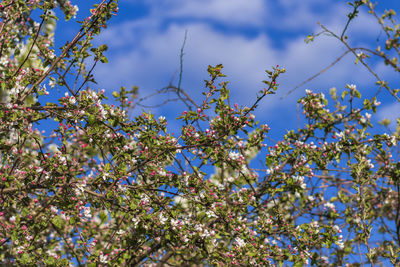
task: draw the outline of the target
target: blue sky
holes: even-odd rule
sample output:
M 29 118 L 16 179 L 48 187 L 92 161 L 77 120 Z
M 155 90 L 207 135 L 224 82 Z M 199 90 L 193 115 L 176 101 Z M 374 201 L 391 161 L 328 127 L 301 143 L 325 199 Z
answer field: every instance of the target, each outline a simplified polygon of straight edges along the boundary
M 133 85 L 139 85 L 141 96 L 145 96 L 167 85 L 175 75 L 174 83 L 176 86 L 179 69 L 179 55 L 186 29 L 187 36 L 183 66 L 182 88 L 199 101 L 205 84 L 204 80 L 208 78 L 206 71 L 208 65 L 225 64 L 224 72 L 230 82 L 232 102 L 241 105 L 250 105 L 255 101 L 257 92 L 263 88 L 262 80 L 266 79 L 265 70 L 277 64 L 286 68 L 287 72 L 281 78 L 277 94 L 264 99 L 256 113 L 258 119 L 283 133 L 285 129 L 295 128 L 297 124 L 296 100 L 303 95 L 305 89 L 327 93 L 331 87 L 336 87 L 340 92 L 347 84 L 356 84 L 361 91 L 368 93 L 375 92 L 374 79 L 361 65 L 355 65 L 353 57 L 349 54 L 332 68 L 311 82 L 301 87 L 289 96 L 281 99 L 287 92 L 331 63 L 345 51 L 344 46 L 331 37 L 322 36 L 312 43 L 306 45 L 304 40 L 308 34 L 319 32 L 318 21 L 338 34 L 346 22 L 346 16 L 352 9 L 345 1 L 333 0 L 137 0 L 121 0 L 118 16 L 112 19 L 109 26 L 98 39 L 96 43 L 106 43 L 109 47 L 107 54 L 110 63 L 98 66 L 95 73 L 98 84 L 91 87 L 105 88 L 109 93 L 123 85 L 129 88 Z M 350 44 L 360 46 L 375 48 L 377 38 L 382 34 L 379 27 L 373 17 L 367 14 L 367 9 L 363 7 L 358 18 L 349 27 Z M 377 114 L 376 119 L 399 116 L 400 105 L 384 93 L 380 99 L 384 105 Z M 371 62 L 373 69 L 394 87 L 400 83 L 399 76 L 381 63 Z M 183 106 L 173 103 L 160 108 L 153 109 L 153 113 L 175 117 L 182 111 Z M 400 13 L 400 0 L 385 0 L 377 6 L 379 12 L 389 7 Z M 78 19 L 87 16 L 91 4 L 98 1 L 71 1 L 80 7 Z M 76 30 L 60 24 L 57 30 L 63 34 L 59 41 L 64 41 L 73 36 Z M 161 95 L 151 98 L 146 104 L 162 103 L 168 95 Z M 134 114 L 141 113 L 139 108 Z

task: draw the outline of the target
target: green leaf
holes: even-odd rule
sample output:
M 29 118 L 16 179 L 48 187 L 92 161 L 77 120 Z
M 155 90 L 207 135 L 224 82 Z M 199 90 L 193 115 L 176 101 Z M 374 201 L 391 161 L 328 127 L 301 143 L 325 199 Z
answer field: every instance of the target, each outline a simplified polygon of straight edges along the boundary
M 21 262 L 22 264 L 26 264 L 30 263 L 30 257 L 28 253 L 23 253 L 22 257 L 21 258 Z
M 342 95 L 341 96 L 341 97 L 343 101 L 345 97 L 348 93 L 348 91 L 343 91 Z
M 52 219 L 52 223 L 55 224 L 53 225 L 60 229 L 62 229 L 63 223 L 64 223 L 63 219 L 59 216 L 58 215 L 56 216 Z
M 54 258 L 50 256 L 46 258 L 46 264 L 50 266 L 56 265 L 54 264 L 56 263 Z
M 57 106 L 58 106 L 56 103 L 46 102 L 46 106 L 52 106 L 50 107 Z
M 110 164 L 108 163 L 106 163 L 104 167 L 104 171 L 107 172 L 109 172 L 111 168 Z
M 95 124 L 96 120 L 96 117 L 94 115 L 90 114 L 88 116 L 88 123 L 90 126 Z
M 100 61 L 103 63 L 108 63 L 108 61 L 107 57 L 103 56 L 100 58 Z
M 268 167 L 272 167 L 270 166 L 274 163 L 274 159 L 271 157 L 266 157 L 266 159 L 265 163 Z

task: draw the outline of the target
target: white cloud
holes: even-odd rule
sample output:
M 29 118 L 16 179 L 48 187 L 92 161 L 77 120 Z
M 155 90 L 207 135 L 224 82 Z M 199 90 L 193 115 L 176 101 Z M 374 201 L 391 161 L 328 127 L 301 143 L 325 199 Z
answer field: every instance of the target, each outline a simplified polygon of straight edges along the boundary
M 274 7 L 269 9 L 271 11 L 268 15 L 268 28 L 275 28 L 287 31 L 305 31 L 315 29 L 318 21 L 324 24 L 331 24 L 336 18 L 343 20 L 346 10 L 344 3 L 340 2 L 333 3 L 329 1 L 320 1 L 310 0 L 312 1 L 305 0 L 301 1 L 283 0 L 277 1 L 267 1 Z M 279 12 L 275 11 L 279 10 Z
M 265 1 L 261 0 L 195 0 L 191 1 L 183 0 L 181 1 L 172 1 L 174 4 L 168 13 L 168 17 L 180 18 L 178 17 L 191 18 L 197 18 L 207 20 L 218 21 L 229 25 L 252 26 L 260 26 L 263 22 L 263 17 L 266 13 Z
M 382 80 L 389 81 L 390 81 L 389 86 L 397 86 L 398 88 L 397 83 L 398 85 L 400 81 L 399 72 L 395 71 L 390 65 L 385 65 L 384 62 L 377 63 L 374 69 L 374 72 L 376 72 Z
M 380 108 L 378 111 L 377 115 L 379 120 L 388 119 L 391 121 L 390 127 L 394 130 L 396 128 L 397 120 L 400 116 L 400 103 L 396 102 L 397 103 L 393 103 Z
M 197 19 L 223 23 L 227 25 L 241 26 L 261 26 L 263 22 L 263 18 L 267 12 L 266 7 L 266 1 L 262 0 L 181 0 L 145 0 L 144 3 L 151 7 L 151 16 L 159 18 L 180 19 Z M 124 2 L 134 2 L 131 0 L 127 0 Z
M 280 16 L 280 11 L 272 1 L 208 0 L 201 2 L 197 0 L 146 0 L 151 8 L 149 15 L 137 20 L 129 21 L 113 26 L 106 30 L 102 36 L 102 41 L 110 45 L 110 64 L 100 66 L 97 70 L 98 81 L 106 88 L 117 88 L 122 85 L 129 86 L 134 84 L 140 86 L 142 95 L 147 95 L 167 85 L 172 77 L 179 69 L 179 52 L 186 28 L 189 31 L 185 49 L 183 81 L 182 87 L 197 99 L 204 88 L 204 79 L 208 78 L 206 71 L 208 65 L 224 64 L 234 101 L 248 105 L 255 100 L 257 92 L 263 88 L 262 80 L 267 78 L 264 71 L 274 65 L 278 64 L 286 68 L 287 72 L 278 81 L 281 85 L 277 95 L 267 97 L 260 107 L 260 113 L 279 108 L 284 112 L 295 109 L 295 99 L 304 94 L 304 88 L 310 88 L 317 91 L 325 91 L 334 86 L 340 90 L 347 83 L 354 83 L 363 87 L 374 81 L 371 75 L 360 65 L 354 65 L 354 59 L 350 53 L 335 66 L 282 101 L 278 97 L 330 64 L 345 51 L 343 46 L 338 40 L 322 36 L 308 45 L 304 43 L 304 36 L 290 37 L 285 40 L 284 45 L 276 46 L 273 35 L 268 35 L 266 29 L 289 29 L 288 32 L 302 28 L 310 32 L 318 32 L 321 28 L 315 23 L 319 20 L 338 33 L 342 29 L 347 13 L 351 10 L 342 3 L 331 2 L 323 13 L 314 6 L 319 1 L 288 1 L 280 0 L 278 4 L 284 7 L 285 16 Z M 258 26 L 258 33 L 250 37 L 240 31 L 233 32 L 220 30 L 213 24 L 216 19 L 234 28 L 240 24 Z M 352 34 L 360 34 L 366 31 L 361 24 L 372 25 L 371 19 L 360 14 L 361 22 L 351 25 Z M 151 103 L 160 103 L 166 96 L 161 96 Z M 266 21 L 268 25 L 255 24 Z

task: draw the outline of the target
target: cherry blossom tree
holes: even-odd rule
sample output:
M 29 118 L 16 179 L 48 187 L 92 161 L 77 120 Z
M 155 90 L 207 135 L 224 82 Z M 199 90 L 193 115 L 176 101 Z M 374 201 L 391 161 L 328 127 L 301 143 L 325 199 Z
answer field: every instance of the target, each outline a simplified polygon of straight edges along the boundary
M 228 84 L 219 80 L 224 77 L 222 65 L 210 66 L 202 99 L 193 100 L 182 88 L 171 86 L 190 108 L 179 115 L 180 135 L 174 135 L 168 125 L 170 119 L 147 112 L 133 118 L 128 115 L 128 110 L 134 107 L 137 88 L 130 90 L 123 88 L 112 93 L 113 99 L 107 99 L 105 91 L 96 87 L 92 72 L 98 62 L 106 63 L 106 45 L 94 46 L 92 41 L 118 12 L 117 0 L 102 0 L 90 10 L 91 15 L 79 22 L 81 30 L 59 50 L 54 48 L 55 19 L 73 20 L 79 9 L 67 0 L 43 1 L 3 0 L 0 5 L 0 77 L 1 81 L 0 98 L 0 260 L 2 264 L 31 265 L 86 265 L 93 266 L 154 265 L 158 266 L 215 265 L 263 266 L 289 264 L 300 266 L 307 264 L 322 266 L 377 264 L 400 264 L 400 195 L 399 131 L 385 133 L 373 126 L 372 119 L 380 105 L 379 95 L 365 99 L 355 85 L 347 85 L 341 94 L 333 88 L 328 96 L 308 90 L 300 100 L 306 122 L 303 128 L 290 131 L 272 146 L 265 145 L 270 127 L 257 121 L 253 113 L 260 102 L 279 89 L 278 80 L 286 69 L 276 66 L 267 71 L 266 87 L 255 96 L 254 104 L 248 107 L 230 103 Z M 353 9 L 341 34 L 336 34 L 322 25 L 322 32 L 338 39 L 377 79 L 378 91 L 386 90 L 398 101 L 398 90 L 392 88 L 369 67 L 368 57 L 376 57 L 398 72 L 400 26 L 396 24 L 394 11 L 390 10 L 379 16 L 369 0 L 351 2 Z M 352 48 L 347 41 L 346 30 L 361 8 L 367 8 L 381 26 L 386 36 L 383 48 Z M 56 18 L 54 10 L 63 12 L 63 18 Z M 308 41 L 315 39 L 317 35 L 308 36 Z M 262 166 L 254 160 L 262 158 Z

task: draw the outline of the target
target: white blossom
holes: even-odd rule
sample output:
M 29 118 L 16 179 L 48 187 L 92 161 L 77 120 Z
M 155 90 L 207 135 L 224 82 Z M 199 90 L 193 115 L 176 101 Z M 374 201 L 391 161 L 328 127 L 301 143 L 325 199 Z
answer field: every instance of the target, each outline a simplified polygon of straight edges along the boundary
M 120 229 L 115 233 L 118 235 L 122 235 L 127 231 L 122 230 L 124 229 Z
M 346 86 L 351 90 L 356 90 L 356 85 L 352 84 Z
M 134 217 L 131 219 L 134 224 L 133 227 L 136 228 L 139 222 L 139 220 L 135 217 Z
M 53 214 L 57 214 L 58 210 L 55 206 L 51 206 L 50 210 Z
M 161 212 L 159 215 L 159 218 L 161 225 L 164 225 L 165 223 L 168 219 L 166 217 L 165 218 Z
M 332 203 L 328 202 L 324 204 L 324 207 L 327 208 L 331 210 L 335 210 L 335 205 Z
M 241 238 L 237 237 L 235 239 L 236 245 L 240 248 L 246 245 L 245 244 L 245 243 Z
M 240 158 L 240 154 L 237 152 L 229 152 L 229 158 L 233 160 L 236 160 Z
M 84 216 L 88 218 L 91 218 L 92 216 L 90 207 L 85 207 L 84 210 Z
M 100 254 L 99 258 L 100 256 L 100 262 L 104 264 L 106 264 L 108 261 L 108 255 L 106 254 Z
M 341 233 L 342 231 L 338 225 L 334 225 L 333 228 L 334 231 L 338 233 Z
M 336 241 L 336 246 L 337 244 L 340 249 L 344 249 L 344 246 L 343 237 L 344 236 L 340 235 L 338 241 Z

